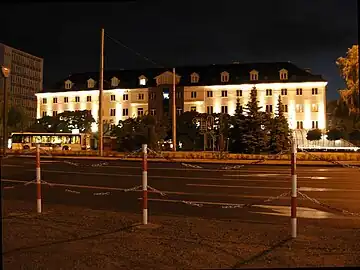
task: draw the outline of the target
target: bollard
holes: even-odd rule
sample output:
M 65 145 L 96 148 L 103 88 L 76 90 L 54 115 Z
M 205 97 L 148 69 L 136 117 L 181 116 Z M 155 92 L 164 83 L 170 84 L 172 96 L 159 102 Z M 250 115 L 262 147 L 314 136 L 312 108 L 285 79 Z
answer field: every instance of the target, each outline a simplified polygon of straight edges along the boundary
M 37 196 L 37 213 L 41 213 L 42 212 L 41 195 L 41 179 L 40 162 L 40 148 L 39 144 L 36 144 L 36 178 Z
M 292 238 L 296 238 L 297 236 L 297 219 L 296 215 L 297 199 L 297 185 L 296 164 L 296 158 L 297 148 L 295 140 L 292 140 L 291 145 L 291 182 L 292 186 L 291 191 L 291 234 Z
M 147 144 L 143 144 L 142 146 L 143 156 L 143 167 L 142 178 L 143 196 L 143 225 L 147 225 L 148 221 L 148 205 L 147 182 Z

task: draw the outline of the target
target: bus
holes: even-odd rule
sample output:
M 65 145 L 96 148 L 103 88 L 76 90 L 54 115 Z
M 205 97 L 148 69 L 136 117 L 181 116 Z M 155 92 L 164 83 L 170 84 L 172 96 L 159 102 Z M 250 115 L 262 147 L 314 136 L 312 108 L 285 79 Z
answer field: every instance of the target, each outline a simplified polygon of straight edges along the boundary
M 90 134 L 80 133 L 76 134 L 70 133 L 43 133 L 21 132 L 11 133 L 11 137 L 9 140 L 9 147 L 11 144 L 11 149 L 15 150 L 32 149 L 36 148 L 36 144 L 39 144 L 41 148 L 48 150 L 70 150 L 75 151 L 86 150 L 90 149 Z

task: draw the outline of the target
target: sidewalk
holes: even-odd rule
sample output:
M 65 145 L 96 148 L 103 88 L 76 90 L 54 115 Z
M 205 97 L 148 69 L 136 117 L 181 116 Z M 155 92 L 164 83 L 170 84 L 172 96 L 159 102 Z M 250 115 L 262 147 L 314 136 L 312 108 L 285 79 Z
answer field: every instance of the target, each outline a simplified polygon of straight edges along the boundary
M 269 218 L 269 222 L 262 223 L 248 220 L 219 220 L 172 216 L 153 216 L 150 210 L 150 221 L 152 225 L 147 228 L 140 228 L 134 225 L 141 220 L 141 215 L 60 205 L 44 205 L 44 213 L 40 215 L 34 214 L 35 208 L 32 203 L 4 200 L 4 252 L 3 256 L 5 269 L 152 269 L 185 269 L 214 268 L 283 267 L 354 266 L 360 264 L 360 246 L 358 242 L 360 221 L 346 220 L 340 222 L 325 220 L 318 221 L 299 220 L 299 237 L 294 240 L 287 239 L 290 231 L 288 219 Z
M 244 160 L 222 159 L 176 159 L 154 158 L 148 158 L 148 162 L 166 162 L 193 163 L 204 163 L 225 164 L 229 164 L 248 165 L 257 161 L 258 160 Z M 120 157 L 110 157 L 88 156 L 48 156 L 42 155 L 40 159 L 70 159 L 93 160 L 114 161 L 118 160 L 135 161 L 139 162 L 143 159 L 139 158 L 128 158 L 124 159 Z M 308 166 L 342 166 L 340 165 L 325 161 L 299 160 L 297 160 L 297 165 Z M 259 163 L 261 165 L 290 165 L 290 160 L 270 160 L 272 159 Z M 360 161 L 348 160 L 350 161 L 335 161 L 341 164 L 355 166 L 360 166 Z M 35 156 L 29 155 L 19 155 L 15 157 L 28 158 L 35 158 Z

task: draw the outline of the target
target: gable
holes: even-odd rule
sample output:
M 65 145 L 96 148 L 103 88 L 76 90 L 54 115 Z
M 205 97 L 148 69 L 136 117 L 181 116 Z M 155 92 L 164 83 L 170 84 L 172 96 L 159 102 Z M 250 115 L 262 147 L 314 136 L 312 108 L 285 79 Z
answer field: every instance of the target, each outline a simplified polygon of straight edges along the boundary
M 158 85 L 165 84 L 173 84 L 173 73 L 169 71 L 167 71 L 155 77 L 157 86 Z M 179 84 L 181 76 L 180 76 L 176 74 L 175 83 L 178 84 Z

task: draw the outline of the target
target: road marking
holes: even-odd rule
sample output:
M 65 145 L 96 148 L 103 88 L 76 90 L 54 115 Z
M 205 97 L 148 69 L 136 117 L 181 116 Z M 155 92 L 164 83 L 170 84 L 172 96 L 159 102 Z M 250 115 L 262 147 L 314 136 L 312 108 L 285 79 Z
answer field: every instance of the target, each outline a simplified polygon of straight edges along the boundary
M 270 177 L 279 176 L 291 178 L 291 175 L 285 174 L 236 174 L 225 174 L 222 176 L 231 177 Z M 330 179 L 335 177 L 317 176 L 307 176 L 299 177 L 299 176 L 296 178 L 301 179 L 306 179 L 323 180 Z M 281 181 L 284 182 L 289 182 L 287 181 Z M 261 181 L 263 180 L 258 180 Z
M 20 165 L 19 165 L 5 164 L 0 165 L 3 167 L 24 167 Z

